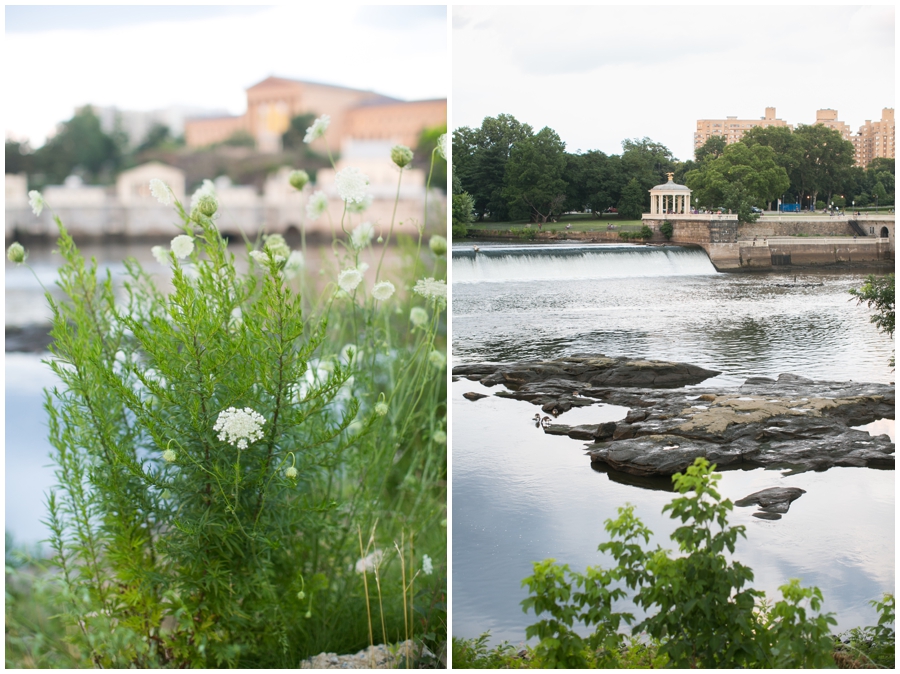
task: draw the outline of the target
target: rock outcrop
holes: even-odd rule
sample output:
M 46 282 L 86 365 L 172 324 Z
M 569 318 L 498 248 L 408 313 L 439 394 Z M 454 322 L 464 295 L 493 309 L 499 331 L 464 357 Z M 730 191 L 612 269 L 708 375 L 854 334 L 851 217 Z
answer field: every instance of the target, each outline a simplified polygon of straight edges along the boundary
M 670 475 L 685 470 L 700 455 L 723 469 L 764 467 L 788 469 L 797 472 L 843 466 L 894 469 L 894 444 L 887 435 L 874 437 L 854 428 L 882 418 L 894 419 L 895 387 L 881 384 L 815 381 L 785 373 L 776 380 L 762 377 L 749 378 L 739 389 L 673 388 L 696 384 L 719 373 L 688 364 L 580 355 L 553 361 L 533 363 L 463 365 L 454 368 L 453 374 L 481 382 L 487 386 L 502 384 L 507 390 L 496 395 L 528 401 L 557 416 L 576 406 L 590 406 L 598 401 L 631 408 L 622 421 L 572 426 L 556 423 L 545 424 L 544 432 L 593 442 L 587 448 L 592 462 L 636 476 Z

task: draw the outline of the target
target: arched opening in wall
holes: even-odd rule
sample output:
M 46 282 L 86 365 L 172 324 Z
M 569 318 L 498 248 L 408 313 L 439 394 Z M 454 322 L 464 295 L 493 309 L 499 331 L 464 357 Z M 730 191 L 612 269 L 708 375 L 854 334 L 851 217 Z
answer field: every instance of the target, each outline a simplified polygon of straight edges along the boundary
M 299 229 L 295 224 L 289 223 L 284 231 L 285 240 L 289 246 L 294 247 L 299 246 L 301 242 L 301 234 Z
M 887 227 L 882 227 L 880 231 L 880 232 L 879 236 L 883 238 L 889 238 L 889 232 Z

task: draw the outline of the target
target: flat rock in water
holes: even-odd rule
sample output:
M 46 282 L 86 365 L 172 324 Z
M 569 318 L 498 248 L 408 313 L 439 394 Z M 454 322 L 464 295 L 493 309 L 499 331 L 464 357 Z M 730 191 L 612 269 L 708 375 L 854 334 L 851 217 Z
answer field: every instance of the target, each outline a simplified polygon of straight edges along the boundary
M 761 490 L 735 502 L 735 506 L 742 507 L 756 505 L 760 507 L 760 512 L 752 514 L 758 518 L 776 520 L 789 511 L 791 503 L 807 491 L 794 487 L 774 487 Z
M 854 428 L 879 419 L 894 419 L 894 386 L 869 383 L 815 381 L 787 373 L 777 378 L 751 377 L 739 389 L 675 388 L 696 384 L 719 373 L 687 364 L 613 358 L 597 355 L 578 355 L 551 361 L 531 363 L 460 365 L 452 373 L 492 386 L 502 384 L 507 390 L 496 395 L 532 402 L 548 412 L 560 414 L 574 407 L 601 402 L 631 409 L 623 421 L 572 426 L 552 423 L 545 427 L 546 433 L 594 441 L 588 448 L 592 462 L 636 476 L 671 475 L 685 470 L 701 455 L 721 469 L 762 467 L 781 468 L 797 472 L 843 466 L 894 469 L 894 443 L 885 435 L 875 437 Z
M 484 398 L 488 395 L 475 392 L 467 392 L 462 394 L 464 398 L 465 398 L 471 401 L 475 401 Z

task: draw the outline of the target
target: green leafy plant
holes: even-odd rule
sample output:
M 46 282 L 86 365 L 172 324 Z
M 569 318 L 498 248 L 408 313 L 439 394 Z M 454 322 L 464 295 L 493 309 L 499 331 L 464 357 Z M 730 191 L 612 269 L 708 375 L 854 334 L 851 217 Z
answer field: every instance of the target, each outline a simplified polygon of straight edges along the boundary
M 635 517 L 633 506 L 619 508 L 619 518 L 605 522 L 612 540 L 598 546 L 617 562 L 611 569 L 590 567 L 582 574 L 548 560 L 534 564 L 534 574 L 522 581 L 530 596 L 522 602 L 524 611 L 533 610 L 536 616 L 548 616 L 526 629 L 527 636 L 541 639 L 535 649 L 536 658 L 546 667 L 621 667 L 623 655 L 635 647 L 618 628 L 635 622 L 633 613 L 613 611 L 614 603 L 627 598 L 626 587 L 634 592 L 631 599 L 647 616 L 632 627 L 632 635 L 644 634 L 652 640 L 651 661 L 673 667 L 820 667 L 833 665 L 829 626 L 836 624 L 831 614 L 820 614 L 822 596 L 817 588 L 801 588 L 795 580 L 780 588 L 783 598 L 770 607 L 762 603 L 765 594 L 748 586 L 754 577 L 751 569 L 725 556 L 734 552 L 738 537 L 745 536 L 744 526 L 729 526 L 727 519 L 733 504 L 719 495 L 715 485 L 720 478 L 705 459 L 699 458 L 683 473 L 672 477 L 679 496 L 662 509 L 683 524 L 671 535 L 679 550 L 676 556 L 661 548 L 647 550 L 641 545 L 649 542 L 651 532 Z M 573 629 L 577 622 L 594 630 L 588 637 L 580 637 Z
M 660 225 L 659 230 L 669 241 L 672 237 L 674 232 L 674 227 L 672 223 L 667 220 Z
M 837 640 L 834 658 L 842 668 L 895 668 L 895 597 L 891 594 L 885 594 L 881 600 L 874 600 L 869 603 L 877 610 L 879 616 L 877 625 L 852 629 Z
M 128 259 L 122 287 L 94 261 L 86 262 L 58 216 L 61 301 L 47 294 L 53 314 L 50 365 L 61 383 L 45 396 L 58 485 L 49 495 L 47 524 L 60 586 L 56 598 L 76 661 L 103 667 L 296 667 L 302 659 L 325 649 L 348 653 L 374 641 L 377 622 L 383 642 L 415 639 L 446 643 L 445 579 L 433 575 L 432 556 L 440 566 L 446 551 L 446 371 L 444 312 L 446 305 L 446 238 L 434 235 L 422 256 L 423 222 L 414 241 L 404 237 L 397 253 L 409 292 L 401 295 L 383 275 L 384 249 L 369 251 L 378 261 L 374 284 L 367 289 L 361 252 L 372 247 L 373 227 L 361 221 L 351 232 L 353 196 L 347 198 L 332 250 L 342 271 L 310 300 L 315 281 L 303 277 L 303 256 L 275 234 L 247 244 L 248 263 L 239 266 L 216 227 L 217 201 L 211 187 L 200 188 L 188 212 L 161 181 L 153 180 L 150 192 L 177 211 L 182 233 L 153 255 L 172 270 L 171 291 L 164 291 L 136 261 Z M 344 187 L 361 200 L 365 180 L 350 172 Z M 10 260 L 23 264 L 27 253 L 16 243 L 9 250 Z M 46 204 L 36 191 L 31 200 L 37 214 Z M 300 190 L 308 178 L 298 171 L 291 183 Z M 408 164 L 408 147 L 393 153 Z M 361 531 L 372 532 L 363 550 Z

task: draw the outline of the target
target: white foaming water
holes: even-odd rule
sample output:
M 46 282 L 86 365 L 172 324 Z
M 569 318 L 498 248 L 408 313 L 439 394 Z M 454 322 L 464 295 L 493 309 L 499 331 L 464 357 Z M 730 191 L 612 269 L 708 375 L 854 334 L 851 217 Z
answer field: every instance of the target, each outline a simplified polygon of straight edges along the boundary
M 562 280 L 701 275 L 713 275 L 717 273 L 703 250 L 671 247 L 626 247 L 592 246 L 559 248 L 543 247 L 515 247 L 507 248 L 493 247 L 484 251 L 455 251 L 453 257 L 453 283 L 507 282 L 545 280 Z

